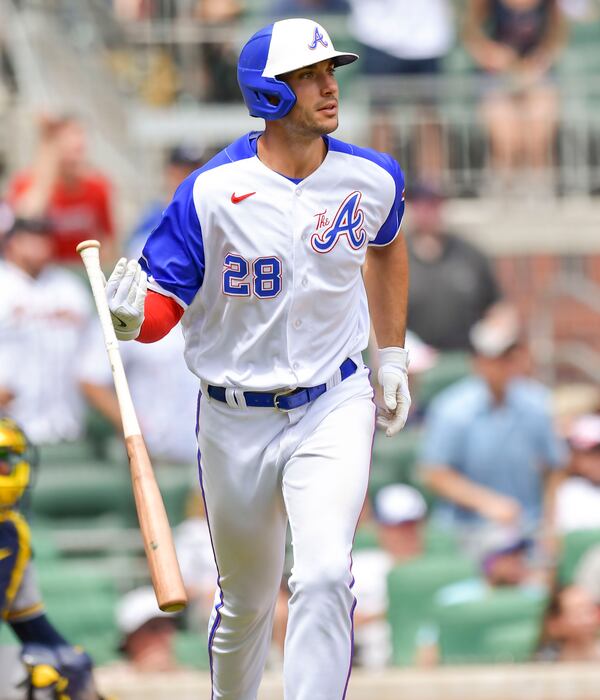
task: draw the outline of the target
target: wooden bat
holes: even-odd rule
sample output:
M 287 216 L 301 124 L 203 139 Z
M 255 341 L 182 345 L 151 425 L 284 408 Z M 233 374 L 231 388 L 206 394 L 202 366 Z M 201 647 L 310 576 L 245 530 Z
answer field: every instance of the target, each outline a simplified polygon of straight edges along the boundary
M 76 249 L 81 256 L 87 272 L 101 325 L 109 358 L 119 405 L 130 468 L 133 489 L 139 523 L 154 590 L 161 610 L 171 612 L 183 609 L 188 602 L 177 559 L 170 527 L 162 498 L 140 429 L 124 369 L 104 290 L 105 284 L 99 261 L 100 243 L 94 239 L 80 242 Z

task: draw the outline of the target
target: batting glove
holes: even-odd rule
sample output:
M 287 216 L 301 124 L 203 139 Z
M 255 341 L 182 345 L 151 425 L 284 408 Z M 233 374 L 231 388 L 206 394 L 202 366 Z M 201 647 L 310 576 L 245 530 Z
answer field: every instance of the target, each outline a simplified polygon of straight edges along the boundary
M 411 399 L 408 384 L 408 351 L 400 347 L 388 347 L 379 350 L 379 359 L 380 367 L 378 373 L 378 381 L 382 388 L 385 411 L 377 417 L 377 425 L 384 429 L 387 437 L 391 437 L 400 431 L 406 422 L 411 403 Z
M 120 340 L 134 340 L 139 334 L 144 318 L 144 304 L 147 291 L 147 276 L 137 261 L 133 260 L 127 262 L 126 258 L 121 258 L 116 265 L 106 284 L 105 290 L 116 336 Z

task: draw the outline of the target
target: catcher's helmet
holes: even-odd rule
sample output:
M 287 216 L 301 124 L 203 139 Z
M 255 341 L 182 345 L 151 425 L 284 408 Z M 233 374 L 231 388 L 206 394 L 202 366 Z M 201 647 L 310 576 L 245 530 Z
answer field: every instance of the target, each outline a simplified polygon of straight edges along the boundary
M 242 49 L 238 62 L 238 82 L 245 102 L 251 116 L 272 120 L 279 119 L 289 113 L 296 101 L 296 96 L 287 83 L 277 77 L 290 71 L 332 58 L 336 66 L 347 64 L 357 60 L 358 54 L 337 52 L 326 30 L 319 24 L 312 20 L 296 18 L 277 21 L 261 29 L 252 36 Z
M 30 481 L 32 463 L 35 458 L 35 450 L 17 423 L 8 418 L 0 418 L 0 509 L 12 508 L 21 498 Z

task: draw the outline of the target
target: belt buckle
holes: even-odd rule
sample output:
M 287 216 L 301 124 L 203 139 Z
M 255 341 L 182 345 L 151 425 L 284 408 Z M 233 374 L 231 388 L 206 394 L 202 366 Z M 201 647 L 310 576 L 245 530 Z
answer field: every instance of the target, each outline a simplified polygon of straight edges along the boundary
M 284 408 L 279 405 L 279 399 L 286 396 L 290 395 L 294 393 L 299 389 L 294 388 L 290 389 L 284 391 L 276 392 L 275 391 L 273 401 L 276 409 L 282 412 L 288 412 L 294 410 L 291 408 Z

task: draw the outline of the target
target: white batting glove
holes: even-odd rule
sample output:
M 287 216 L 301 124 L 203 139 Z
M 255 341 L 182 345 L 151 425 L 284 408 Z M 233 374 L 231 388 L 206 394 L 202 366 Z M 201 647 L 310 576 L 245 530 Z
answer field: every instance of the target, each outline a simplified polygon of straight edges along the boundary
M 391 437 L 400 431 L 406 422 L 411 403 L 411 399 L 408 384 L 408 366 L 409 362 L 408 351 L 400 347 L 388 347 L 379 350 L 379 364 L 378 379 L 383 391 L 383 398 L 386 410 L 377 417 L 377 426 L 384 428 L 387 437 Z
M 147 291 L 147 276 L 137 261 L 121 258 L 116 265 L 106 284 L 105 290 L 116 336 L 120 340 L 134 340 L 139 334 L 144 318 L 144 304 Z

